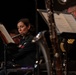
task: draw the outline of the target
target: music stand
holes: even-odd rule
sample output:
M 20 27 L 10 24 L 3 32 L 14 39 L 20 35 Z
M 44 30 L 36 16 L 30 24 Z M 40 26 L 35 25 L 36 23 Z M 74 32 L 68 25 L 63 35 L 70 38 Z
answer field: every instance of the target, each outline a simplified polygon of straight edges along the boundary
M 54 12 L 54 18 L 56 26 L 57 32 L 57 34 L 61 37 L 65 39 L 76 39 L 76 21 L 72 15 L 70 14 L 59 13 L 58 11 L 58 13 Z M 47 10 L 37 9 L 37 10 L 42 17 L 46 24 L 49 25 L 48 19 L 48 15 L 47 12 L 48 14 Z M 66 53 L 62 52 L 65 54 L 63 55 L 65 59 L 64 59 L 63 63 L 66 59 L 65 66 L 66 64 L 65 69 L 65 73 L 68 74 L 67 71 L 67 65 L 68 67 L 67 63 L 68 59 L 67 58 L 67 51 Z M 61 21 L 60 22 L 60 20 L 61 20 Z M 59 25 L 60 25 L 60 26 L 59 27 Z M 63 42 L 62 41 L 62 43 L 63 43 Z M 66 55 L 66 56 L 65 57 L 65 55 Z
M 60 35 L 60 36 L 66 39 L 76 39 L 76 33 L 72 33 L 64 32 L 61 34 Z
M 7 45 L 7 44 L 12 43 L 14 43 L 13 39 L 11 37 L 3 24 L 0 24 L 0 37 L 2 38 L 4 46 L 4 69 L 5 75 L 7 75 L 7 53 L 6 55 L 7 51 L 6 49 Z
M 59 12 L 54 12 L 54 18 L 56 26 L 57 34 L 58 34 L 63 37 L 66 38 L 76 38 L 76 21 L 73 16 L 72 14 L 67 14 Z M 47 25 L 49 25 L 48 16 L 48 15 L 47 12 L 48 14 L 47 10 L 39 9 L 37 9 L 37 10 Z M 59 20 L 59 18 L 60 18 L 60 19 Z

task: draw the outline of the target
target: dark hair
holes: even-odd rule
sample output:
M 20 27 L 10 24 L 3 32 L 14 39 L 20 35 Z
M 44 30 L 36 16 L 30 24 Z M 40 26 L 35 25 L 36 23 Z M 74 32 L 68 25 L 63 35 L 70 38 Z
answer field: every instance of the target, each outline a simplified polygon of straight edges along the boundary
M 18 23 L 21 22 L 22 22 L 27 26 L 31 25 L 30 24 L 29 19 L 25 18 L 23 18 L 19 20 Z
M 33 25 L 30 23 L 29 19 L 25 18 L 23 18 L 19 20 L 18 23 L 21 22 L 22 22 L 27 26 L 31 25 L 30 26 L 29 32 L 33 34 L 34 34 L 35 29 Z

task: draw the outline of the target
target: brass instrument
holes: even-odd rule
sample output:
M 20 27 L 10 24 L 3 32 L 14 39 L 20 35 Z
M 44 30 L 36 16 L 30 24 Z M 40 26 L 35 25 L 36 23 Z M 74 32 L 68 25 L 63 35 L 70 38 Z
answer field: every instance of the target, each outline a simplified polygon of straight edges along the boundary
M 54 58 L 53 59 L 55 70 L 56 75 L 62 75 L 63 74 L 62 71 L 62 63 L 59 49 L 58 40 L 56 29 L 56 26 L 54 21 L 53 8 L 53 0 L 45 0 L 46 7 L 48 14 L 47 13 L 48 17 L 49 24 L 48 24 L 50 36 L 50 40 L 52 44 L 53 52 Z
M 33 43 L 36 42 L 40 48 L 41 53 L 42 52 L 45 62 L 45 66 L 47 71 L 46 71 L 48 75 L 52 75 L 52 66 L 51 68 L 52 64 L 50 63 L 52 63 L 50 59 L 51 59 L 50 56 L 50 49 L 49 49 L 47 41 L 45 36 L 47 35 L 48 37 L 47 33 L 49 32 L 45 31 L 41 31 L 43 32 L 39 32 L 36 36 L 36 38 L 35 36 L 33 40 L 32 41 Z M 39 65 L 43 63 L 40 62 L 44 60 L 42 58 L 41 61 L 36 61 L 36 66 L 39 62 Z M 37 65 L 35 68 L 36 70 Z M 49 40 L 49 37 L 48 38 Z M 39 55 L 39 57 L 40 57 L 40 56 Z M 41 70 L 40 69 L 40 71 L 41 71 Z M 36 71 L 35 70 L 35 72 L 36 72 Z

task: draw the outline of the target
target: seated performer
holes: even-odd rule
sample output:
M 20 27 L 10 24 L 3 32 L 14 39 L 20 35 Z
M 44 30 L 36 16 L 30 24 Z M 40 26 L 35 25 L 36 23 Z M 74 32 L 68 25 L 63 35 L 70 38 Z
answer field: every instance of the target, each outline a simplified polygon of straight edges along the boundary
M 28 19 L 20 19 L 17 24 L 17 27 L 19 32 L 22 37 L 22 40 L 21 38 L 20 43 L 18 47 L 21 49 L 19 49 L 17 54 L 13 55 L 14 59 L 14 61 L 22 66 L 33 66 L 35 62 L 36 49 L 35 44 L 36 43 L 32 43 L 33 35 L 32 34 L 33 28 Z
M 32 40 L 34 38 L 32 34 L 32 31 L 33 31 L 33 26 L 30 24 L 29 20 L 25 18 L 21 19 L 18 21 L 17 26 L 20 35 L 21 35 L 21 39 L 20 39 L 20 42 L 19 45 L 17 46 L 17 48 L 14 47 L 14 46 L 12 46 L 13 48 L 9 47 L 10 45 L 12 45 L 11 43 L 7 45 L 8 47 L 7 47 L 7 50 L 9 50 L 10 51 L 10 48 L 11 48 L 11 50 L 13 50 L 13 48 L 18 50 L 16 50 L 16 53 L 12 53 L 11 55 L 12 55 L 12 60 L 14 63 L 18 65 L 17 67 L 34 67 L 34 64 L 36 59 L 35 58 L 36 58 L 36 44 L 35 43 L 32 43 Z M 0 75 L 5 75 L 5 73 L 4 73 L 5 71 L 3 70 L 0 72 Z M 15 52 L 15 50 L 14 51 Z M 12 51 L 13 52 L 13 51 Z

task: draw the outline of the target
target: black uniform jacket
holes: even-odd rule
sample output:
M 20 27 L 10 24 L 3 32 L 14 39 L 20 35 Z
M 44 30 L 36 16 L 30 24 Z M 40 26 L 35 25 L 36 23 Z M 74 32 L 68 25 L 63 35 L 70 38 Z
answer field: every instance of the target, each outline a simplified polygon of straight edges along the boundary
M 20 45 L 20 50 L 19 48 L 17 53 L 13 55 L 15 63 L 19 65 L 24 67 L 27 66 L 33 66 L 35 62 L 36 54 L 36 44 L 34 43 L 32 43 L 33 36 L 31 35 L 29 35 L 21 39 L 20 43 L 19 47 Z

